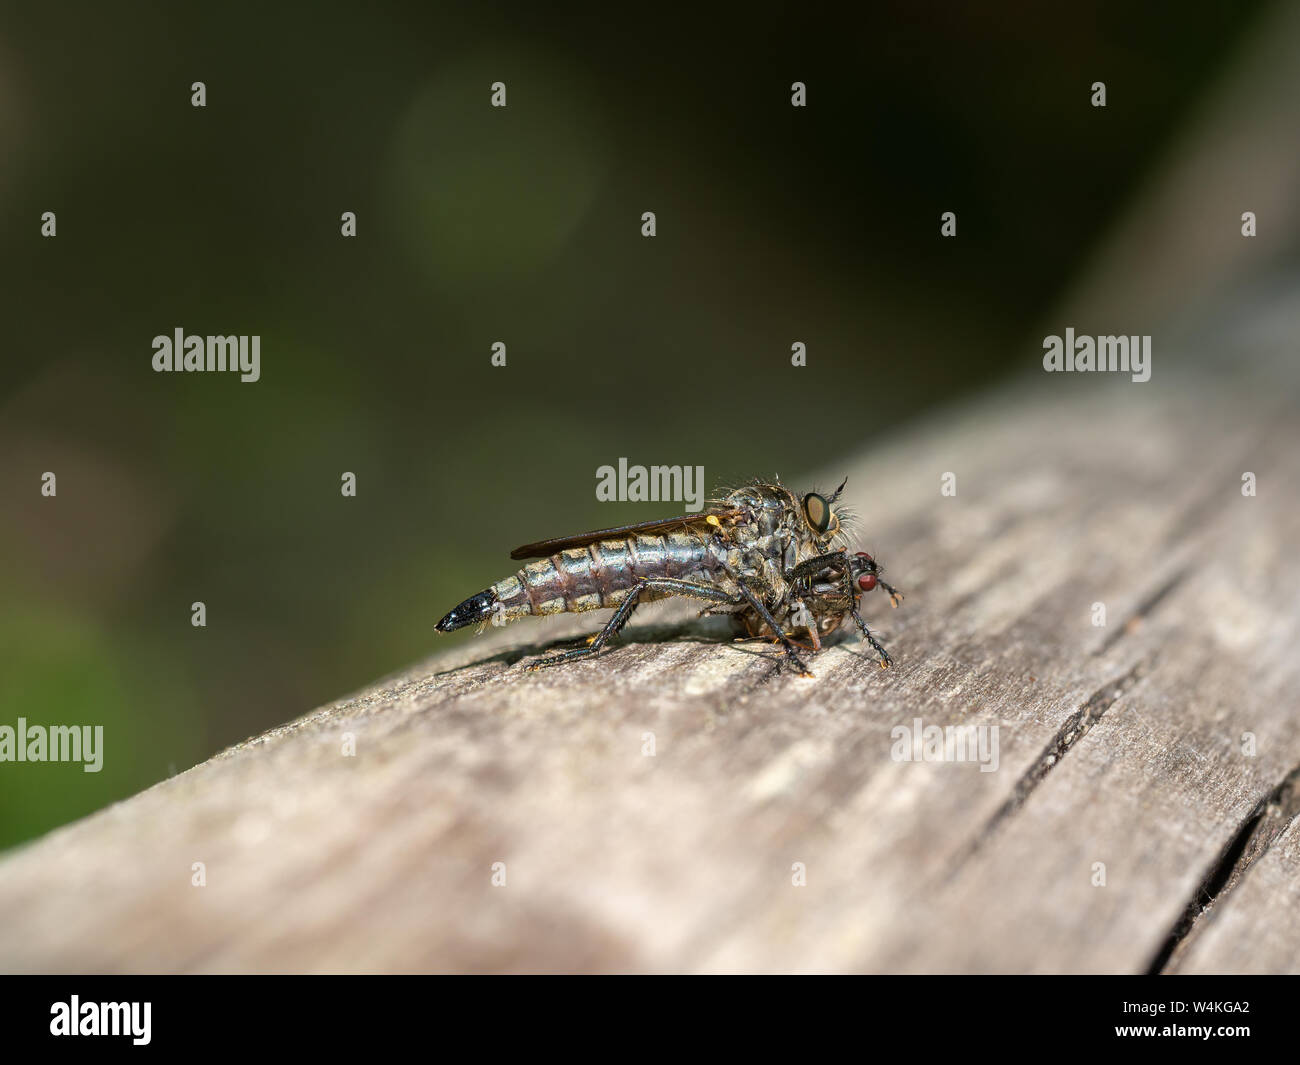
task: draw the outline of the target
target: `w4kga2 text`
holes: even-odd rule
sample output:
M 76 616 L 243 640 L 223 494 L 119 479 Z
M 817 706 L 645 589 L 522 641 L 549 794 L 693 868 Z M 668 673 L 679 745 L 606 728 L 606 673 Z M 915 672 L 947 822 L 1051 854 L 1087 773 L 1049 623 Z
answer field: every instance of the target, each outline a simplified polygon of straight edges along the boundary
M 155 372 L 211 372 L 226 371 L 239 372 L 241 382 L 256 382 L 260 376 L 260 336 L 186 335 L 181 327 L 177 327 L 172 336 L 160 335 L 152 339 L 153 352 L 152 365 Z
M 1169 1003 L 1159 1002 L 1123 1002 L 1124 1013 L 1137 1012 L 1153 1014 L 1188 1012 L 1189 1008 L 1194 1012 L 1211 1012 L 1250 1013 L 1250 1001 L 1198 1001 L 1186 1002 L 1172 999 Z

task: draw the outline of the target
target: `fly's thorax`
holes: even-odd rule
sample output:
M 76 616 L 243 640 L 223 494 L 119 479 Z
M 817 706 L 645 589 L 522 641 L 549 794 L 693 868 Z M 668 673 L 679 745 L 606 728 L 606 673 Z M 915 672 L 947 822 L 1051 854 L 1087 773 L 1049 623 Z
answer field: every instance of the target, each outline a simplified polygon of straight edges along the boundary
M 766 558 L 785 568 L 787 562 L 798 516 L 793 497 L 783 486 L 757 483 L 730 492 L 725 501 L 726 506 L 741 511 L 744 515 L 743 520 L 727 522 L 726 540 L 742 549 L 743 557 L 736 569 L 752 573 Z
M 738 569 L 757 575 L 759 570 L 771 569 L 777 573 L 783 573 L 793 565 L 797 555 L 797 544 L 791 531 L 781 525 L 764 531 L 750 526 L 731 539 L 741 550 L 743 559 Z
M 781 530 L 791 530 L 798 517 L 797 503 L 794 497 L 783 485 L 756 483 L 730 492 L 725 501 L 727 505 L 743 509 L 748 512 L 755 536 L 762 537 L 774 534 Z

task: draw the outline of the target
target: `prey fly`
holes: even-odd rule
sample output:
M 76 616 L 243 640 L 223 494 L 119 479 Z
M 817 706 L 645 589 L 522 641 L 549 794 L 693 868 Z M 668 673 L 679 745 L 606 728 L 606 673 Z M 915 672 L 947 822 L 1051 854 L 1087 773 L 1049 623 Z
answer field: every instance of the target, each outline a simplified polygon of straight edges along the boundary
M 893 661 L 858 612 L 862 594 L 880 586 L 896 607 L 903 596 L 882 579 L 877 562 L 866 552 L 850 552 L 838 502 L 847 480 L 831 496 L 810 492 L 799 499 L 780 483 L 755 482 L 729 492 L 699 513 L 616 527 L 528 544 L 511 552 L 512 560 L 530 560 L 519 571 L 460 603 L 435 626 L 444 633 L 477 623 L 503 624 L 519 617 L 615 608 L 610 620 L 582 646 L 544 657 L 529 666 L 534 669 L 595 655 L 619 632 L 639 604 L 680 595 L 710 604 L 700 614 L 729 613 L 747 637 L 769 639 L 781 644 L 787 663 L 801 676 L 811 676 L 795 638 L 805 634 L 813 651 L 849 617 L 886 668 Z

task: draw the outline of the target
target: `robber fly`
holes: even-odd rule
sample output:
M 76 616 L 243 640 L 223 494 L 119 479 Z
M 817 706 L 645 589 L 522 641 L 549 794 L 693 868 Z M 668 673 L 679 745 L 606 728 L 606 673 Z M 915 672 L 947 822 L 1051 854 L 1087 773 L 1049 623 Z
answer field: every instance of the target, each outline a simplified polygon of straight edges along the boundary
M 893 661 L 865 624 L 858 610 L 860 595 L 879 586 L 888 592 L 894 607 L 903 596 L 881 578 L 878 563 L 866 552 L 849 553 L 837 503 L 848 479 L 828 498 L 812 491 L 799 499 L 782 485 L 756 482 L 730 492 L 700 513 L 617 527 L 525 545 L 510 553 L 513 560 L 536 560 L 455 607 L 435 627 L 445 633 L 476 623 L 502 624 L 520 617 L 616 608 L 605 627 L 579 647 L 542 658 L 528 667 L 534 669 L 597 654 L 624 626 L 639 604 L 676 595 L 709 602 L 702 614 L 729 613 L 750 638 L 769 638 L 781 644 L 788 663 L 803 677 L 812 675 L 801 659 L 793 636 L 805 631 L 814 649 L 849 616 L 886 667 Z

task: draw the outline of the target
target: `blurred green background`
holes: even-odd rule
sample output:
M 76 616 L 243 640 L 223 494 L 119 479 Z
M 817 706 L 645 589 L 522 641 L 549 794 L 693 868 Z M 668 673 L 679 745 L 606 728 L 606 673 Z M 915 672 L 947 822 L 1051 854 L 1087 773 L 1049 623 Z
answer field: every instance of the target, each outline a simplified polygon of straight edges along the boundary
M 432 628 L 449 606 L 513 569 L 507 552 L 521 541 L 661 515 L 664 505 L 597 503 L 595 468 L 618 462 L 704 465 L 709 485 L 778 471 L 788 482 L 900 422 L 1040 360 L 1042 339 L 1026 332 L 1061 293 L 1215 77 L 1261 5 L 1189 3 L 1149 11 L 1128 3 L 921 10 L 903 2 L 869 5 L 748 4 L 727 10 L 449 4 L 321 4 L 290 13 L 261 5 L 5 6 L 0 17 L 0 202 L 5 355 L 1 385 L 0 723 L 103 724 L 106 762 L 98 775 L 68 764 L 0 764 L 0 847 L 15 844 L 135 791 L 451 643 Z M 151 339 L 179 327 L 197 334 L 260 334 L 263 378 L 151 372 Z M 957 212 L 958 239 L 940 238 L 940 213 Z M 489 107 L 492 82 L 507 83 L 508 108 Z M 40 236 L 41 212 L 57 212 L 58 237 Z M 789 106 L 794 80 L 807 82 L 808 107 Z M 789 367 L 792 342 L 807 344 L 808 367 Z M 508 367 L 489 365 L 492 342 L 508 344 Z M 340 236 L 341 212 L 357 213 L 357 238 Z M 657 212 L 658 236 L 641 237 L 641 212 Z M 1091 83 L 1107 83 L 1108 107 L 1090 106 Z M 342 472 L 357 473 L 357 498 L 340 496 Z M 207 627 L 190 626 L 192 601 L 207 603 Z M 206 82 L 207 108 L 191 107 L 190 84 Z M 39 494 L 45 470 L 58 474 L 58 497 Z

